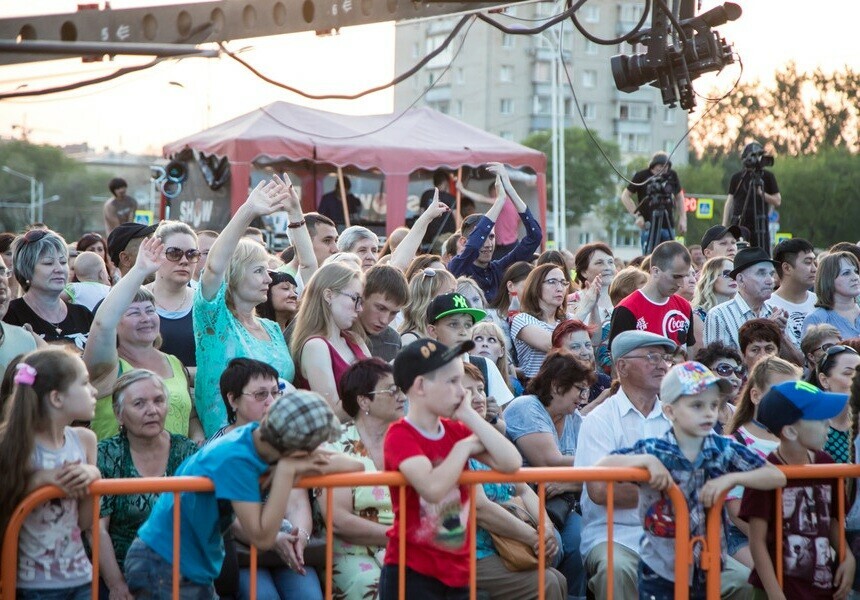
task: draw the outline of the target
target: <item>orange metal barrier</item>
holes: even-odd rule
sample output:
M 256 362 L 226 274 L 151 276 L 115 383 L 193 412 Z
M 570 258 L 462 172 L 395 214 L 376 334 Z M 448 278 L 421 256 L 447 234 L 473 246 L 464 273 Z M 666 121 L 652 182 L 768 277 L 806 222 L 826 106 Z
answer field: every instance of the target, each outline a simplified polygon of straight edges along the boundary
M 467 471 L 460 477 L 460 483 L 470 486 L 470 524 L 472 535 L 470 558 L 470 590 L 472 600 L 476 598 L 477 589 L 475 533 L 476 529 L 475 484 L 504 482 L 519 483 L 537 483 L 541 512 L 539 516 L 538 597 L 544 597 L 545 583 L 545 516 L 546 482 L 607 482 L 607 539 L 611 541 L 613 536 L 614 488 L 616 483 L 648 481 L 649 477 L 647 470 L 628 468 L 525 468 L 512 475 L 490 471 Z M 93 527 L 98 528 L 101 496 L 143 493 L 172 492 L 175 498 L 173 520 L 173 554 L 180 557 L 180 493 L 213 491 L 212 481 L 199 477 L 171 477 L 167 478 L 102 479 L 89 486 L 93 498 Z M 399 472 L 349 473 L 302 479 L 297 486 L 307 488 L 357 487 L 375 485 L 399 487 L 401 513 L 399 537 L 399 599 L 405 599 L 405 567 L 406 561 L 405 500 L 406 480 Z M 38 489 L 22 501 L 13 514 L 4 537 L 0 567 L 0 591 L 3 598 L 15 598 L 19 532 L 25 518 L 37 506 L 51 499 L 64 496 L 59 488 L 51 486 Z M 674 484 L 668 493 L 673 505 L 676 523 L 675 576 L 675 597 L 679 600 L 688 599 L 688 575 L 692 557 L 689 535 L 689 512 L 683 495 Z M 326 529 L 326 600 L 332 599 L 333 543 L 332 509 L 333 494 L 327 494 Z M 93 534 L 93 599 L 98 597 L 98 576 L 99 536 Z M 251 546 L 250 558 L 251 564 L 250 597 L 256 598 L 256 578 L 257 550 Z M 173 598 L 179 598 L 179 560 L 173 560 Z M 609 573 L 609 598 L 613 597 L 612 543 L 608 545 Z
M 845 479 L 860 477 L 860 465 L 846 464 L 807 465 L 778 466 L 789 481 L 800 479 L 837 479 L 837 518 L 843 525 L 837 550 L 840 563 L 844 559 L 846 548 L 845 529 L 844 525 L 845 515 Z M 706 596 L 708 600 L 720 600 L 721 570 L 720 551 L 723 528 L 722 516 L 726 493 L 723 493 L 707 513 L 707 529 L 705 549 L 702 553 L 702 568 L 707 571 L 707 581 Z M 775 541 L 775 552 L 774 565 L 779 583 L 783 584 L 782 546 L 783 536 L 782 489 L 775 490 L 776 516 L 774 525 Z

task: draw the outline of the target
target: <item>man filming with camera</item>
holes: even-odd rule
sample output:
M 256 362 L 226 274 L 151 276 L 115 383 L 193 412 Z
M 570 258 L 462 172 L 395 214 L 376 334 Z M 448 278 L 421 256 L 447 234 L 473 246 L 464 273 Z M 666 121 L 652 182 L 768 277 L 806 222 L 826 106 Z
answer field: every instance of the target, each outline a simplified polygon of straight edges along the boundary
M 770 240 L 768 215 L 770 207 L 777 208 L 781 205 L 781 198 L 775 176 L 764 168 L 774 165 L 774 156 L 766 155 L 763 146 L 757 142 L 748 143 L 742 153 L 743 170 L 734 174 L 731 178 L 723 218 L 723 226 L 736 225 L 747 228 L 751 233 L 750 246 L 763 248 L 770 256 Z
M 669 156 L 664 152 L 658 152 L 653 155 L 648 168 L 635 173 L 630 184 L 622 191 L 621 200 L 628 212 L 636 218 L 636 225 L 641 229 L 641 245 L 643 254 L 649 254 L 659 243 L 675 239 L 675 227 L 674 212 L 678 215 L 677 229 L 680 234 L 685 234 L 687 227 L 686 215 L 684 207 L 684 195 L 676 172 L 672 170 Z M 633 193 L 637 194 L 639 204 L 634 204 Z

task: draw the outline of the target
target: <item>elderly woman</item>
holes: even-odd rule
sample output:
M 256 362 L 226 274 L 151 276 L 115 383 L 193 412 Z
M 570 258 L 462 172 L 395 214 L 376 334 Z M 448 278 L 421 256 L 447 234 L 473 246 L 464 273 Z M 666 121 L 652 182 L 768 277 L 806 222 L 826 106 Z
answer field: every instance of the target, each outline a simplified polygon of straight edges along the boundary
M 120 425 L 119 433 L 98 443 L 97 465 L 103 478 L 171 477 L 183 460 L 195 452 L 198 446 L 184 436 L 167 432 L 164 426 L 168 411 L 168 390 L 157 374 L 145 369 L 133 369 L 115 381 L 111 399 L 113 412 Z M 158 494 L 139 493 L 129 495 L 103 496 L 101 500 L 100 543 L 99 565 L 104 589 L 103 597 L 122 600 L 132 600 L 123 575 L 123 566 L 126 553 L 139 527 L 147 518 Z
M 489 593 L 494 600 L 537 600 L 538 576 L 537 569 L 522 571 L 510 571 L 501 559 L 489 532 L 495 533 L 529 544 L 537 553 L 538 543 L 538 531 L 500 506 L 517 496 L 536 523 L 539 519 L 539 503 L 535 492 L 525 484 L 489 483 L 480 486 L 476 499 L 476 517 L 479 528 L 476 533 L 477 585 L 479 589 Z M 545 570 L 546 592 L 544 597 L 548 599 L 567 600 L 567 581 L 560 572 L 550 567 L 560 561 L 559 545 L 560 541 L 549 517 L 545 517 L 545 543 L 547 566 Z M 470 393 L 472 406 L 478 414 L 486 419 L 488 403 L 485 394 L 483 375 L 478 367 L 466 362 L 462 386 Z M 469 459 L 470 470 L 489 470 L 488 466 L 474 459 Z
M 117 434 L 119 425 L 111 405 L 111 391 L 119 376 L 133 369 L 147 369 L 161 377 L 167 390 L 167 415 L 165 425 L 167 431 L 190 437 L 200 443 L 203 439 L 203 432 L 193 409 L 188 380 L 183 364 L 177 357 L 163 352 L 158 348 L 159 328 L 159 317 L 156 311 L 152 294 L 141 286 L 145 279 L 157 271 L 165 260 L 163 244 L 155 237 L 142 241 L 134 266 L 111 291 L 99 307 L 90 334 L 90 339 L 83 356 L 92 382 L 98 393 L 95 415 L 90 425 L 100 440 Z
M 567 349 L 588 368 L 595 372 L 596 380 L 590 389 L 589 402 L 596 399 L 611 386 L 611 379 L 608 375 L 597 369 L 595 350 L 591 340 L 596 327 L 588 325 L 577 319 L 568 319 L 561 322 L 552 335 L 552 344 L 553 348 Z
M 11 301 L 4 319 L 7 323 L 20 326 L 29 325 L 32 331 L 50 344 L 63 344 L 76 347 L 79 352 L 84 349 L 92 322 L 92 314 L 83 306 L 65 303 L 60 297 L 68 282 L 69 276 L 67 243 L 58 233 L 45 229 L 32 229 L 16 239 L 13 245 L 13 255 L 14 275 L 24 293 L 22 297 Z
M 364 276 L 362 272 L 344 263 L 325 264 L 312 277 L 304 291 L 301 306 L 295 320 L 295 327 L 291 341 L 291 351 L 299 366 L 296 387 L 313 390 L 323 396 L 342 420 L 346 420 L 347 415 L 342 407 L 338 387 L 341 378 L 352 363 L 370 357 L 358 317 L 363 305 Z
M 527 395 L 516 399 L 509 404 L 504 413 L 507 426 L 507 436 L 516 446 L 523 457 L 523 465 L 539 467 L 572 466 L 581 418 L 577 412 L 578 408 L 589 400 L 590 389 L 596 380 L 594 369 L 583 364 L 566 349 L 550 351 L 539 371 L 527 386 Z M 559 569 L 567 578 L 568 592 L 571 596 L 585 596 L 585 575 L 580 550 L 581 516 L 573 509 L 582 485 L 577 483 L 553 483 L 546 486 L 548 509 L 561 533 L 564 554 Z
M 276 177 L 268 183 L 260 182 L 237 211 L 212 246 L 195 295 L 193 317 L 196 344 L 197 372 L 195 380 L 195 403 L 206 435 L 210 436 L 227 423 L 227 414 L 217 388 L 221 373 L 232 358 L 241 357 L 253 358 L 272 365 L 284 381 L 293 382 L 295 367 L 278 323 L 257 317 L 255 307 L 266 299 L 271 278 L 268 273 L 268 253 L 261 244 L 242 238 L 246 229 L 254 219 L 282 210 L 288 213 L 289 226 L 302 266 L 308 263 L 316 264 L 313 252 L 303 252 L 303 248 L 312 248 L 297 194 L 289 182 Z
M 197 247 L 197 236 L 193 229 L 185 223 L 170 220 L 160 222 L 154 234 L 164 245 L 164 260 L 156 273 L 154 281 L 145 287 L 154 295 L 156 310 L 159 316 L 162 341 L 160 348 L 165 353 L 175 355 L 193 373 L 196 369 L 195 345 L 192 314 L 194 290 L 188 285 L 192 278 L 195 265 L 200 259 L 200 253 Z
M 511 332 L 520 367 L 526 377 L 535 377 L 547 353 L 552 347 L 552 334 L 559 322 L 566 318 L 565 309 L 568 285 L 568 281 L 561 268 L 552 263 L 546 263 L 533 269 L 527 278 L 520 304 L 521 311 L 512 319 Z
M 337 566 L 333 578 L 334 596 L 346 600 L 370 600 L 378 597 L 377 587 L 388 539 L 386 533 L 393 522 L 393 511 L 388 487 L 381 485 L 355 488 L 334 488 L 332 523 L 334 530 L 333 560 Z M 392 367 L 380 359 L 372 358 L 357 362 L 347 370 L 341 381 L 343 410 L 353 419 L 353 423 L 347 426 L 340 440 L 330 447 L 362 462 L 367 472 L 384 471 L 383 450 L 384 438 L 389 425 L 405 415 L 406 398 L 394 383 Z M 329 491 L 323 491 L 319 504 L 322 514 L 326 514 L 326 496 Z
M 860 307 L 855 300 L 860 294 L 860 263 L 853 253 L 847 252 L 836 252 L 830 254 L 820 262 L 815 281 L 816 307 L 803 321 L 802 334 L 812 325 L 826 323 L 835 326 L 844 340 L 860 336 Z
M 343 231 L 338 239 L 337 244 L 338 250 L 345 252 L 351 252 L 359 256 L 361 260 L 361 265 L 362 271 L 366 271 L 371 267 L 375 265 L 378 259 L 379 249 L 379 240 L 377 235 L 365 227 L 359 226 L 351 226 Z

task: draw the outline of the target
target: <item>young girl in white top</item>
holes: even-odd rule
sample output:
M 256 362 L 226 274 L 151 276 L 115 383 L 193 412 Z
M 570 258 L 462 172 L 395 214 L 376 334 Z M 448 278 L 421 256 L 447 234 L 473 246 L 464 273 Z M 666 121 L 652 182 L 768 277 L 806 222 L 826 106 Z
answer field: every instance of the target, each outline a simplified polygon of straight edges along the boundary
M 5 482 L 0 490 L 0 537 L 4 534 L 16 506 L 33 490 L 44 485 L 57 485 L 69 496 L 48 501 L 31 512 L 23 523 L 18 539 L 17 599 L 41 598 L 47 592 L 54 598 L 73 600 L 90 598 L 92 567 L 82 544 L 82 532 L 92 526 L 92 498 L 86 494 L 90 484 L 100 476 L 96 464 L 96 435 L 85 428 L 70 427 L 75 420 L 88 421 L 93 417 L 96 398 L 83 361 L 77 356 L 57 348 L 34 351 L 25 356 L 15 368 L 13 393 L 9 399 L 5 418 L 0 427 L 0 471 Z

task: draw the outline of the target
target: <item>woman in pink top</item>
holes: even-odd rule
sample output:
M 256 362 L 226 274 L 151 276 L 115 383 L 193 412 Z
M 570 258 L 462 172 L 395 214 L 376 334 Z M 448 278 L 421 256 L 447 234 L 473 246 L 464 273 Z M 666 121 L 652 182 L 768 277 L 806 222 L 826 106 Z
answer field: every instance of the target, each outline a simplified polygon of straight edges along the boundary
M 297 366 L 296 386 L 317 392 L 327 400 L 341 420 L 349 420 L 342 407 L 338 389 L 341 376 L 355 362 L 369 357 L 370 353 L 364 341 L 358 317 L 363 305 L 364 275 L 349 262 L 336 262 L 324 266 L 314 273 L 304 290 L 291 343 L 291 351 Z

